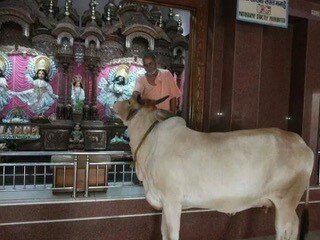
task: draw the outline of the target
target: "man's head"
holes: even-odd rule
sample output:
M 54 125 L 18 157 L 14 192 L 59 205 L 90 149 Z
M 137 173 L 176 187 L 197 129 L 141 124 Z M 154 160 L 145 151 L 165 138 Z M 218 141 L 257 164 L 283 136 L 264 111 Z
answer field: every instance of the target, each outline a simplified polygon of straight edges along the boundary
M 143 56 L 143 64 L 145 71 L 146 69 L 147 75 L 155 75 L 157 71 L 157 67 L 156 58 L 155 54 L 152 52 L 146 52 Z

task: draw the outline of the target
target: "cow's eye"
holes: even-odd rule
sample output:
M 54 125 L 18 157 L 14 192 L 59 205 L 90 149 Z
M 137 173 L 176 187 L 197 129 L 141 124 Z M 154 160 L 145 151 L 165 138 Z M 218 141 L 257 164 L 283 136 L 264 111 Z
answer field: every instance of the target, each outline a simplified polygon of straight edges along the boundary
M 131 105 L 130 99 L 129 101 L 128 99 L 128 104 Z

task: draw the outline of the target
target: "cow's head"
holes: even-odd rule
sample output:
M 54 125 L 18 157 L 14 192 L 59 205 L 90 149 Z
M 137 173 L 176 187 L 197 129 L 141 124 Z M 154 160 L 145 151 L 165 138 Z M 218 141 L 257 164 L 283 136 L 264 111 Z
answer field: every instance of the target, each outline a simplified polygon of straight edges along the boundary
M 144 108 L 152 110 L 156 109 L 156 105 L 166 100 L 169 96 L 167 96 L 157 100 L 146 99 L 142 99 L 140 94 L 136 92 L 134 92 L 132 96 L 129 100 L 120 101 L 115 103 L 113 107 L 113 109 L 115 113 L 123 122 L 125 124 L 129 121 L 137 114 L 140 109 Z

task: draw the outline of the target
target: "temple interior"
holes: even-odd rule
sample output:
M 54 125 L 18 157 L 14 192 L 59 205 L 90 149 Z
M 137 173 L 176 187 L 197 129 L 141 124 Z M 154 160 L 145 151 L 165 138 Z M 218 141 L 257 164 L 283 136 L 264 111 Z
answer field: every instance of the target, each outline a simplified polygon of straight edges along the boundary
M 137 91 L 142 78 L 152 87 L 165 86 L 161 91 L 175 91 L 176 95 L 165 100 L 169 110 L 155 124 L 172 117 L 183 117 L 182 122 L 201 136 L 208 132 L 226 132 L 262 128 L 276 128 L 299 134 L 314 153 L 314 164 L 307 193 L 303 195 L 296 210 L 298 217 L 302 218 L 304 205 L 309 207 L 309 234 L 307 240 L 320 239 L 320 184 L 320 143 L 320 2 L 315 0 L 250 0 L 7 0 L 0 0 L 0 240 L 86 239 L 109 240 L 129 239 L 136 240 L 160 240 L 162 212 L 149 204 L 146 188 L 138 173 L 136 151 L 132 151 L 128 128 L 113 107 L 119 101 L 129 102 L 134 97 L 139 104 L 155 103 L 151 107 L 156 112 L 156 99 L 143 99 Z M 276 212 L 267 208 L 254 208 L 233 214 L 225 214 L 210 209 L 193 208 L 182 211 L 180 234 L 182 240 L 233 239 L 260 240 L 274 239 Z M 177 142 L 174 136 L 172 140 L 172 154 L 176 147 L 192 140 L 187 138 Z M 196 142 L 185 153 L 193 157 L 195 147 L 200 144 Z M 146 63 L 146 53 L 154 63 L 154 72 L 148 70 L 152 63 Z M 141 146 L 155 125 L 150 127 L 141 140 Z M 189 171 L 202 172 L 204 167 L 200 164 Z M 283 14 L 279 16 L 272 16 L 274 7 Z M 171 85 L 165 84 L 158 76 L 171 80 Z M 221 174 L 221 185 L 230 166 Z M 126 121 L 137 113 L 129 111 Z M 242 6 L 246 6 L 255 13 L 247 13 Z M 230 144 L 228 151 L 232 151 L 238 145 Z M 264 19 L 272 19 L 272 24 L 263 22 Z M 234 160 L 236 165 L 241 158 L 241 154 Z M 253 16 L 260 16 L 257 21 L 252 21 Z

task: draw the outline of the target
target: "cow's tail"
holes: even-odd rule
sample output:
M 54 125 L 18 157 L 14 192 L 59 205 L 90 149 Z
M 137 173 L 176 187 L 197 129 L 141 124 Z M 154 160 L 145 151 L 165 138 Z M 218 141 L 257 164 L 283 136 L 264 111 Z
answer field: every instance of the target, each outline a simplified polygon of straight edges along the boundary
M 301 217 L 300 232 L 300 236 L 299 240 L 305 240 L 308 232 L 309 226 L 309 192 L 310 190 L 309 185 L 306 190 L 305 204 L 304 205 Z

